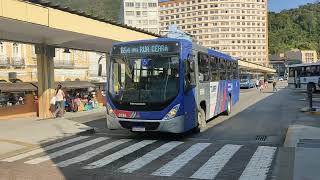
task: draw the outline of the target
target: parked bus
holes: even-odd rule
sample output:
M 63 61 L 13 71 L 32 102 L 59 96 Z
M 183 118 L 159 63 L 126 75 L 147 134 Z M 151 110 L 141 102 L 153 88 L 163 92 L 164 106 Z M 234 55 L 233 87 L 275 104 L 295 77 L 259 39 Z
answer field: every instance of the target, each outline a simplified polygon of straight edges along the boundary
M 107 127 L 110 129 L 128 129 L 134 131 L 156 131 L 176 133 L 180 133 L 185 132 L 200 126 L 203 127 L 208 120 L 221 113 L 230 114 L 232 107 L 239 99 L 239 92 L 238 65 L 237 60 L 226 54 L 213 50 L 202 47 L 187 40 L 167 38 L 158 38 L 160 39 L 118 43 L 112 46 L 110 62 L 108 69 L 108 92 L 106 97 L 107 103 Z
M 287 68 L 289 68 L 289 72 L 288 85 L 290 88 L 296 88 L 307 89 L 307 85 L 310 84 L 312 85 L 313 89 L 313 91 L 317 91 L 315 90 L 320 89 L 320 63 L 310 63 L 308 64 L 299 64 L 291 65 Z
M 255 76 L 256 76 L 256 75 L 248 73 L 243 73 L 245 74 L 240 74 L 240 88 L 248 88 L 248 89 L 252 88 L 256 86 L 256 80 L 257 80 Z

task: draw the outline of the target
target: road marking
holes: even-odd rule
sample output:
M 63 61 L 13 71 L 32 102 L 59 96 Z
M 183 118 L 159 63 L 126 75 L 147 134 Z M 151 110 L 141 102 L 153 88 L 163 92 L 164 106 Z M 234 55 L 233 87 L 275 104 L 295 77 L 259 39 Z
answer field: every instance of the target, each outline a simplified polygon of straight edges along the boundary
M 90 137 L 88 136 L 78 136 L 80 137 L 71 138 L 73 139 L 68 139 L 68 140 L 53 144 L 40 149 L 32 150 L 32 151 L 17 155 L 17 156 L 10 157 L 2 160 L 0 161 L 13 162 L 30 156 L 44 152 L 56 148 L 79 141 Z
M 214 179 L 216 176 L 222 169 L 233 156 L 242 146 L 240 145 L 233 145 L 227 144 L 218 151 L 199 169 L 191 176 L 191 178 L 204 179 Z
M 119 168 L 120 171 L 126 173 L 131 173 L 141 168 L 154 160 L 168 152 L 176 147 L 181 144 L 183 144 L 183 142 L 172 141 L 172 142 L 167 143 L 154 150 L 135 160 Z
M 63 149 L 49 154 L 48 155 L 33 159 L 25 162 L 25 163 L 30 164 L 38 164 L 45 161 L 59 157 L 71 152 L 84 148 L 97 143 L 105 140 L 110 138 L 104 137 L 100 137 L 80 144 L 78 144 L 74 146 Z
M 152 173 L 152 175 L 159 176 L 170 176 L 172 175 L 185 165 L 203 150 L 211 144 L 212 143 L 198 143 L 192 146 L 187 150 L 171 161 L 156 171 Z
M 111 163 L 129 154 L 146 146 L 152 143 L 156 142 L 156 140 L 144 140 L 132 145 L 117 152 L 107 156 L 86 166 L 83 167 L 83 169 L 93 169 L 97 168 L 102 167 Z
M 275 153 L 277 149 L 276 147 L 260 146 L 259 146 L 249 162 L 239 179 L 240 180 L 265 180 L 273 159 Z
M 81 162 L 89 159 L 101 153 L 111 149 L 124 143 L 131 141 L 133 139 L 121 139 L 116 141 L 115 141 L 102 146 L 98 148 L 91 151 L 85 153 L 81 155 L 64 161 L 60 162 L 53 166 L 64 167 L 69 166 L 69 165 Z

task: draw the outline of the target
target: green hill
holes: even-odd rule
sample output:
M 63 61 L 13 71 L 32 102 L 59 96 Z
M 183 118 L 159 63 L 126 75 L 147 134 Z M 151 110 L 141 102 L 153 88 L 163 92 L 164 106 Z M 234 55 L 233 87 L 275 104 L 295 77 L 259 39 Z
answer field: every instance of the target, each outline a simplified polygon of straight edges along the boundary
M 97 16 L 106 18 L 114 21 L 118 21 L 119 19 L 120 5 L 120 0 L 49 0 L 50 2 L 61 4 L 59 5 L 70 7 L 74 9 L 81 10 L 87 13 Z
M 320 53 L 320 2 L 312 4 L 308 4 L 295 9 L 283 11 L 278 13 L 269 12 L 269 51 L 270 54 L 282 52 L 294 48 L 298 48 L 303 50 L 308 49 L 316 50 Z

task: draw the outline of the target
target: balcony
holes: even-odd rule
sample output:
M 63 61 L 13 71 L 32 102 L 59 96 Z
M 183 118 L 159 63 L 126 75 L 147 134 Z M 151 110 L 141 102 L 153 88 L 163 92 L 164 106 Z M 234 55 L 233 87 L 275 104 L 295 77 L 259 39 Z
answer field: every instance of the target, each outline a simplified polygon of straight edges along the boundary
M 5 55 L 0 55 L 0 68 L 9 68 L 10 66 L 9 58 Z
M 16 68 L 24 68 L 25 66 L 25 59 L 21 57 L 12 57 L 11 60 L 11 65 Z
M 69 68 L 69 69 L 74 67 L 74 62 L 69 60 L 54 60 L 54 67 L 57 68 Z

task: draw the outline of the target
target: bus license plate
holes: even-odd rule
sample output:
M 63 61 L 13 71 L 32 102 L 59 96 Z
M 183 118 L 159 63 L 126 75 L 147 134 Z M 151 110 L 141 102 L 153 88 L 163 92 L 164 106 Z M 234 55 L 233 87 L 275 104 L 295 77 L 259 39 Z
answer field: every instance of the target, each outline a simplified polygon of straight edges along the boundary
M 145 127 L 132 127 L 132 131 L 143 132 L 145 132 Z

